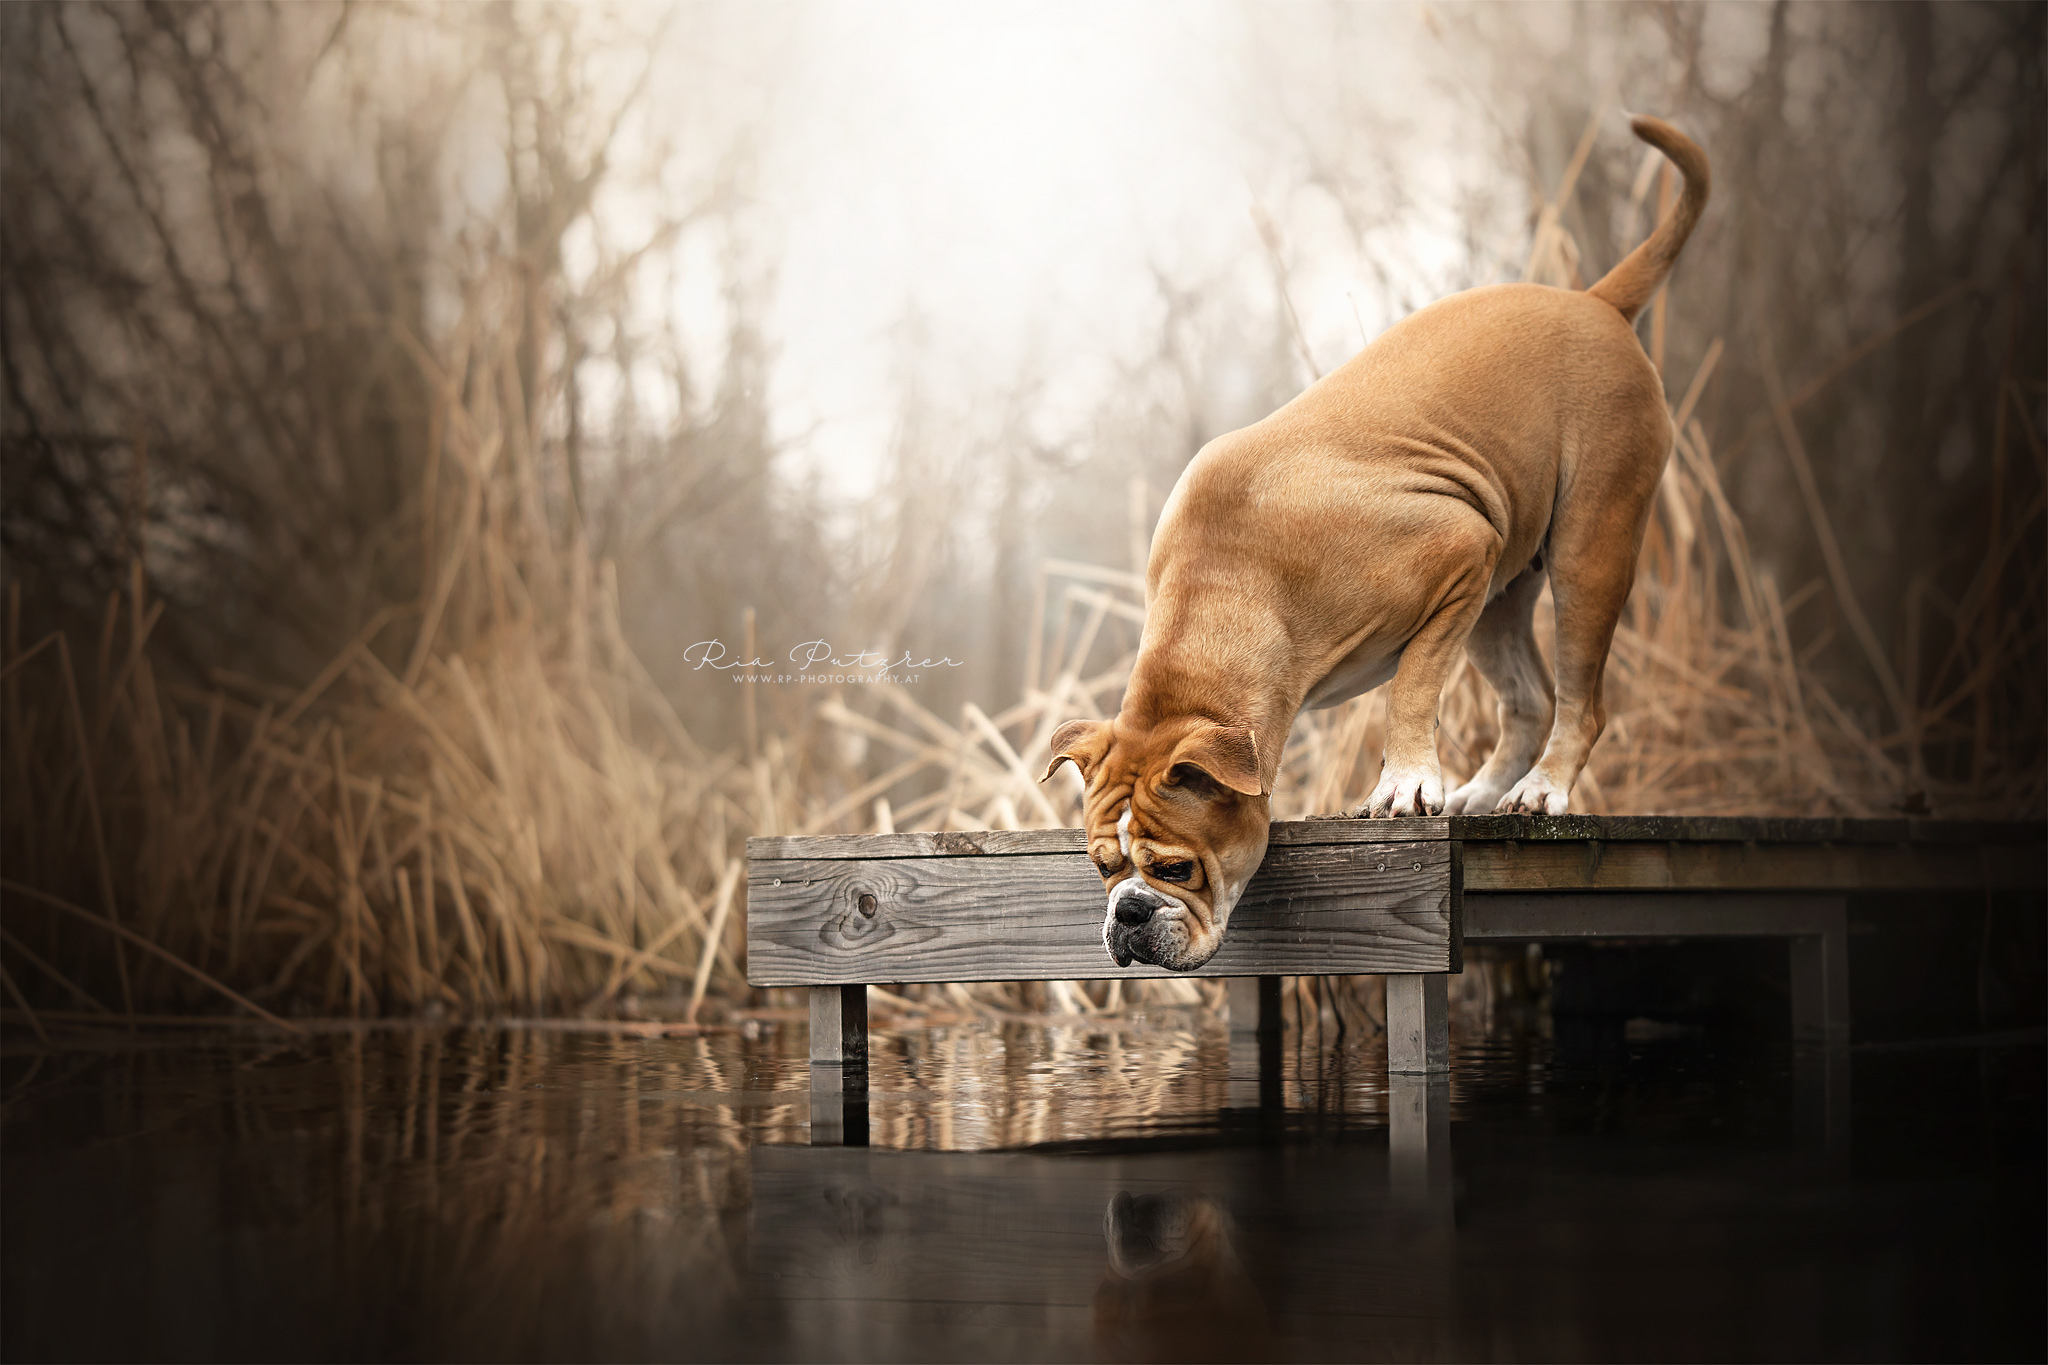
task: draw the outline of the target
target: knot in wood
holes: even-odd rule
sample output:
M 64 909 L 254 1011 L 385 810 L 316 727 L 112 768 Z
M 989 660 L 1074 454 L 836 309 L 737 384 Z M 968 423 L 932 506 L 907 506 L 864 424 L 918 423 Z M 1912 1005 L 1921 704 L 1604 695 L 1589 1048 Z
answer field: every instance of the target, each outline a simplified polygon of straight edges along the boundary
M 878 906 L 877 898 L 871 893 L 864 892 L 859 895 L 856 903 L 858 911 L 863 917 L 872 919 L 877 912 Z

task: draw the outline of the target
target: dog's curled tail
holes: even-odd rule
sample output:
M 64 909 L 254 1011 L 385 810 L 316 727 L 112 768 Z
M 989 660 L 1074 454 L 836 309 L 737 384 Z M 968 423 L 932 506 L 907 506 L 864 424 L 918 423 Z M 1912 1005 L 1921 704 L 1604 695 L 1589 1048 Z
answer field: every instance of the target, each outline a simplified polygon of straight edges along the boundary
M 1630 121 L 1635 136 L 1659 149 L 1678 167 L 1684 182 L 1680 199 L 1645 241 L 1587 291 L 1614 307 L 1632 323 L 1666 277 L 1700 217 L 1709 194 L 1710 174 L 1707 159 L 1698 145 L 1669 124 L 1652 116 L 1633 116 Z

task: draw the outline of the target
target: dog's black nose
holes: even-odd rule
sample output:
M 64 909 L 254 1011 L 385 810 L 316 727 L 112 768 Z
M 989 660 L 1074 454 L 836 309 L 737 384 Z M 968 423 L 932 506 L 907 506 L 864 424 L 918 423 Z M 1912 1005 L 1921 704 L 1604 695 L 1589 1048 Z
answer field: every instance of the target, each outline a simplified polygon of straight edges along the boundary
M 1156 907 L 1148 900 L 1142 900 L 1136 895 L 1125 897 L 1118 902 L 1115 912 L 1116 919 L 1125 926 L 1135 927 L 1150 921 Z

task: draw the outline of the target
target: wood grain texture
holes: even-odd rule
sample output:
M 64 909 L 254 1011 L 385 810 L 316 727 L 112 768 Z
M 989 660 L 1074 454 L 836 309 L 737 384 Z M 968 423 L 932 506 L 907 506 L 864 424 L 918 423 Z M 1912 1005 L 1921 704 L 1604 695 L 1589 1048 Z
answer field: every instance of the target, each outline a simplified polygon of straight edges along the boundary
M 1032 855 L 1086 852 L 1085 832 L 1077 828 L 1009 831 L 996 830 L 852 835 L 756 836 L 747 841 L 748 859 L 867 859 Z M 1449 838 L 1452 820 L 1439 818 L 1360 820 L 1345 818 L 1274 822 L 1269 831 L 1269 847 L 1366 843 L 1408 843 Z
M 1591 840 L 1614 842 L 1999 846 L 2048 844 L 2048 824 L 2033 822 L 1989 822 L 1918 819 L 1488 815 L 1368 820 L 1333 817 L 1273 823 L 1269 836 L 1270 847 L 1426 841 L 1581 843 Z M 757 837 L 748 840 L 749 859 L 867 859 L 1034 855 L 1082 852 L 1085 848 L 1084 832 L 1077 829 Z
M 930 857 L 749 859 L 748 972 L 756 986 L 1172 976 L 1142 963 L 1118 970 L 1102 943 L 1105 893 L 1085 854 L 1079 852 L 1005 856 L 998 862 L 948 855 Z M 1448 971 L 1455 960 L 1451 912 L 1449 843 L 1435 842 L 1298 845 L 1273 849 L 1233 914 L 1223 946 L 1197 976 L 1296 975 Z M 862 913 L 862 896 L 872 897 L 872 914 Z
M 1613 842 L 1609 841 L 1487 843 L 1465 840 L 1462 852 L 1463 889 L 1469 893 L 1493 891 L 1697 890 L 1891 890 L 2042 887 L 2048 879 L 2040 847 L 2021 844 L 1926 844 Z
M 994 830 L 847 835 L 755 836 L 746 841 L 749 861 L 770 859 L 845 860 L 951 857 L 1038 855 L 1085 852 L 1085 832 L 1078 829 L 1040 829 L 1013 831 Z
M 1455 971 L 1462 968 L 1457 914 L 1462 892 L 1747 891 L 1893 891 L 2048 887 L 2047 827 L 2024 822 L 1565 816 L 1483 816 L 1392 820 L 1324 819 L 1275 823 L 1266 861 L 1236 912 L 1222 949 L 1196 976 L 1291 975 Z M 755 838 L 749 841 L 749 980 L 760 986 L 1168 976 L 1157 967 L 1116 968 L 1100 941 L 1104 897 L 1078 829 Z
M 1531 941 L 1584 938 L 1798 937 L 1845 933 L 1845 893 L 1836 892 L 1657 892 L 1538 893 L 1468 893 L 1463 904 L 1464 932 L 1472 941 Z
M 1678 842 L 1751 842 L 1769 844 L 2048 844 L 2048 823 L 1884 819 L 1748 817 L 1482 815 L 1452 818 L 1448 837 L 1470 841 L 1584 842 L 1588 840 Z

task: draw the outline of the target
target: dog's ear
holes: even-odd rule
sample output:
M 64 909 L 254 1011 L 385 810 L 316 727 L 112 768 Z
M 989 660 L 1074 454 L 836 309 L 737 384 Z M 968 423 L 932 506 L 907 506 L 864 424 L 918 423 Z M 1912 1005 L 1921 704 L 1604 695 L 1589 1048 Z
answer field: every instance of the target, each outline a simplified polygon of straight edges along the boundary
M 1112 737 L 1112 727 L 1108 722 L 1079 719 L 1063 723 L 1053 734 L 1050 741 L 1051 758 L 1040 781 L 1048 780 L 1063 762 L 1072 762 L 1080 772 L 1084 782 L 1090 779 L 1095 767 L 1107 753 Z
M 1264 795 L 1255 733 L 1250 728 L 1212 725 L 1202 726 L 1180 741 L 1173 751 L 1168 764 L 1169 779 L 1184 766 L 1197 772 L 1214 784 L 1250 796 Z

